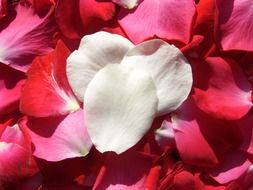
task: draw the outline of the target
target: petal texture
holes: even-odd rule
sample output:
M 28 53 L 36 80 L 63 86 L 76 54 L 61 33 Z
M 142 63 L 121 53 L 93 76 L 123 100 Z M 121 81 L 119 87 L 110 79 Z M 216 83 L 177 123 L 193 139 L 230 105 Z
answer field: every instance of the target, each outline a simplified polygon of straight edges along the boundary
M 144 155 L 134 152 L 127 152 L 121 155 L 110 154 L 107 158 L 98 176 L 95 184 L 92 190 L 135 190 L 146 189 L 146 182 L 148 174 L 152 166 L 153 162 L 153 158 L 150 156 Z
M 221 58 L 217 57 L 211 57 L 206 59 L 207 63 L 203 63 L 207 70 L 202 80 L 203 82 L 205 76 L 209 76 L 207 87 L 195 88 L 194 98 L 199 108 L 205 112 L 213 116 L 213 117 L 231 120 L 239 119 L 245 115 L 252 107 L 251 96 L 252 88 L 250 84 L 241 69 L 238 64 L 231 60 Z M 199 77 L 204 74 L 199 73 Z
M 20 105 L 20 110 L 24 113 L 31 116 L 40 117 L 45 117 L 55 115 L 61 115 L 70 113 L 75 111 L 80 108 L 78 103 L 68 83 L 65 70 L 66 66 L 66 61 L 67 57 L 70 53 L 69 51 L 62 42 L 59 42 L 55 51 L 48 55 L 36 58 L 33 63 L 28 73 L 28 78 L 25 84 L 22 95 Z
M 178 1 L 170 0 L 163 1 L 155 0 L 143 0 L 139 5 L 136 10 L 132 11 L 125 10 L 121 10 L 119 17 L 119 22 L 122 27 L 125 31 L 129 38 L 135 43 L 139 43 L 146 39 L 151 38 L 156 36 L 167 39 L 172 40 L 178 40 L 186 43 L 189 41 L 192 23 L 195 12 L 195 4 L 193 0 L 182 0 Z
M 37 157 L 50 161 L 58 161 L 63 160 L 69 158 L 79 157 L 83 157 L 87 155 L 92 145 L 85 126 L 84 121 L 83 110 L 80 110 L 65 117 L 47 118 L 40 119 L 34 118 L 29 118 L 28 121 L 23 121 L 23 125 L 25 125 L 30 129 L 29 131 L 31 136 L 32 142 L 34 145 L 34 150 L 33 154 Z
M 89 84 L 84 97 L 84 106 L 86 117 L 86 123 L 90 137 L 95 146 L 100 152 L 113 151 L 119 154 L 125 151 L 137 143 L 149 129 L 156 113 L 157 105 L 157 101 L 156 89 L 152 79 L 148 74 L 140 70 L 125 66 L 116 64 L 111 64 L 98 72 Z
M 217 1 L 219 16 L 219 23 L 218 28 L 221 46 L 222 46 L 223 50 L 240 50 L 253 51 L 253 40 L 252 36 L 253 30 L 253 26 L 252 22 L 253 16 L 252 8 L 253 10 L 253 5 L 251 0 L 232 0 L 234 1 L 226 0 L 219 0 Z
M 161 40 L 150 40 L 140 44 L 128 51 L 121 63 L 121 64 L 130 65 L 136 68 L 141 69 L 147 71 L 151 75 L 153 79 L 157 89 L 157 93 L 159 101 L 158 108 L 158 115 L 162 115 L 173 111 L 178 108 L 187 97 L 190 92 L 192 85 L 192 73 L 190 65 L 182 53 L 176 47 L 165 42 Z
M 4 29 L 0 33 L 0 62 L 1 62 L 14 68 L 21 71 L 26 72 L 29 67 L 31 63 L 33 58 L 37 55 L 41 55 L 47 53 L 52 50 L 52 32 L 54 31 L 54 27 L 51 22 L 48 16 L 44 18 L 40 18 L 39 16 L 35 14 L 33 9 L 22 5 L 17 5 L 16 10 L 17 14 L 14 20 Z
M 80 101 L 83 101 L 84 94 L 89 83 L 97 72 L 101 69 L 108 64 L 120 63 L 120 62 L 127 51 L 134 46 L 130 41 L 120 35 L 112 34 L 105 32 L 98 32 L 94 34 L 84 36 L 80 44 L 79 49 L 75 51 L 68 57 L 67 62 L 67 74 L 69 82 L 74 92 Z
M 137 6 L 141 0 L 111 0 L 114 2 L 125 8 L 130 9 L 131 9 Z

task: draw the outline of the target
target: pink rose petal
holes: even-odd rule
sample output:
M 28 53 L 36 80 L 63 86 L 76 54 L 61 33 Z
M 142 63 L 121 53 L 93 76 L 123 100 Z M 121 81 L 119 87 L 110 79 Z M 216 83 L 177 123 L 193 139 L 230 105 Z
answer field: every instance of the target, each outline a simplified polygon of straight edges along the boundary
M 47 53 L 52 50 L 52 33 L 55 27 L 52 24 L 48 16 L 41 18 L 35 14 L 33 9 L 30 7 L 28 7 L 18 4 L 16 8 L 17 15 L 13 21 L 5 28 L 0 32 L 0 62 L 21 71 L 26 72 L 30 65 L 33 58 L 37 55 L 41 55 Z
M 83 110 L 80 110 L 65 117 L 65 116 L 50 118 L 44 118 L 40 119 L 36 118 L 28 118 L 28 121 L 23 120 L 22 125 L 28 126 L 32 142 L 34 145 L 34 150 L 33 154 L 37 157 L 50 161 L 58 161 L 63 160 L 69 158 L 79 157 L 83 157 L 88 154 L 92 144 L 88 135 L 85 127 L 84 122 Z
M 184 43 L 188 43 L 190 37 L 193 20 L 195 13 L 195 4 L 193 0 L 183 0 L 179 1 L 169 0 L 158 1 L 150 0 L 143 0 L 135 10 L 130 11 L 122 9 L 119 16 L 119 22 L 122 27 L 130 39 L 135 43 L 139 43 L 149 38 L 157 37 L 164 38 L 170 40 L 178 40 Z
M 253 31 L 253 27 L 252 23 L 253 15 L 252 8 L 253 10 L 253 5 L 251 0 L 217 0 L 218 10 L 218 19 L 219 17 L 218 33 L 220 40 L 221 45 L 223 50 L 240 50 L 253 51 L 253 40 L 252 35 Z

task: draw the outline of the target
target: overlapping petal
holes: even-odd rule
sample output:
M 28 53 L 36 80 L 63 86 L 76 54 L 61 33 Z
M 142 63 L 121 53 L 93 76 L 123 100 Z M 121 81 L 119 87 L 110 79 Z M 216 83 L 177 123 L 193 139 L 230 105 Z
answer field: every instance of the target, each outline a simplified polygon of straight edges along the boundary
M 34 61 L 28 73 L 28 78 L 23 89 L 22 94 L 20 105 L 20 110 L 24 113 L 31 116 L 40 117 L 44 117 L 58 115 L 62 115 L 77 111 L 80 107 L 68 83 L 66 73 L 66 60 L 70 52 L 61 41 L 59 41 L 55 51 L 45 56 L 37 57 Z
M 252 21 L 253 17 L 253 13 L 252 11 L 253 5 L 251 0 L 232 0 L 234 1 L 226 0 L 217 0 L 218 16 L 218 37 L 223 50 L 240 50 L 253 51 L 253 41 L 252 37 L 253 27 Z
M 0 101 L 0 114 L 6 114 L 18 108 L 20 96 L 21 96 L 21 91 L 22 87 L 25 82 L 25 75 L 21 72 L 20 72 L 2 64 L 0 66 L 0 99 L 5 101 Z
M 19 3 L 16 8 L 16 16 L 14 20 L 5 28 L 0 32 L 0 62 L 21 71 L 26 72 L 29 67 L 31 63 L 33 58 L 37 55 L 41 55 L 47 53 L 52 50 L 52 34 L 55 28 L 51 21 L 49 16 L 52 11 L 47 14 L 44 18 L 40 18 L 34 11 L 31 7 L 24 6 Z
M 80 101 L 83 101 L 84 94 L 89 83 L 98 71 L 104 67 L 108 64 L 119 64 L 127 51 L 134 46 L 129 40 L 119 35 L 107 33 L 108 32 L 98 32 L 91 35 L 87 35 L 83 37 L 80 44 L 79 49 L 75 51 L 68 57 L 67 64 L 67 74 L 69 82 L 74 92 Z
M 252 105 L 251 98 L 252 88 L 238 64 L 231 60 L 221 58 L 217 57 L 211 57 L 206 59 L 206 63 L 203 63 L 206 71 L 205 76 L 199 72 L 204 71 L 195 72 L 200 74 L 195 76 L 198 81 L 202 80 L 202 85 L 207 80 L 206 87 L 200 87 L 195 88 L 195 93 L 194 98 L 199 108 L 205 112 L 217 118 L 221 118 L 231 120 L 239 119 L 245 115 L 251 109 Z M 209 79 L 206 78 L 209 76 Z M 202 76 L 202 78 L 198 76 Z
M 151 126 L 157 110 L 157 105 L 158 101 L 156 93 L 156 88 L 151 77 L 146 73 L 140 70 L 129 67 L 125 65 L 115 64 L 107 65 L 107 66 L 98 72 L 89 84 L 84 97 L 84 109 L 86 117 L 86 123 L 89 134 L 95 146 L 100 152 L 113 151 L 119 154 L 125 151 L 137 143 L 141 139 Z
M 109 154 L 96 180 L 96 182 L 93 188 L 95 190 L 138 190 L 147 188 L 146 183 L 147 177 L 150 170 L 153 164 L 153 156 L 143 155 L 139 153 L 131 152 L 127 152 L 121 155 Z
M 22 178 L 31 176 L 35 174 L 38 170 L 37 166 L 34 161 L 30 149 L 30 143 L 29 138 L 24 130 L 17 125 L 12 126 L 8 126 L 1 125 L 0 128 L 5 127 L 1 135 L 0 133 L 0 184 L 7 181 L 14 181 Z
M 45 118 L 41 119 L 37 118 L 28 118 L 28 120 L 23 120 L 21 124 L 28 127 L 32 142 L 34 145 L 34 150 L 33 155 L 40 158 L 50 161 L 56 161 L 63 160 L 69 158 L 79 157 L 83 157 L 87 155 L 92 145 L 84 123 L 84 117 L 83 112 L 80 108 L 80 110 L 67 116 L 55 117 Z
M 55 16 L 62 33 L 67 37 L 71 39 L 80 39 L 85 34 L 89 34 L 97 31 L 106 25 L 106 23 L 112 19 L 115 13 L 115 5 L 111 2 L 100 1 L 92 0 L 76 0 L 74 1 L 62 0 L 57 2 L 56 10 L 56 14 Z
M 147 0 L 143 0 L 139 5 L 134 11 L 130 10 L 130 11 L 122 9 L 119 16 L 119 22 L 122 27 L 125 31 L 129 38 L 135 43 L 139 43 L 149 38 L 157 37 L 166 39 L 171 40 L 178 40 L 184 43 L 188 43 L 190 37 L 193 20 L 195 13 L 195 2 L 192 0 L 183 0 L 177 1 L 171 0 L 161 1 Z
M 121 64 L 126 65 L 131 65 L 132 67 L 140 69 L 149 73 L 152 77 L 156 86 L 158 99 L 159 99 L 158 110 L 158 115 L 162 115 L 173 111 L 179 107 L 189 94 L 192 86 L 192 75 L 191 66 L 189 65 L 187 60 L 181 52 L 176 47 L 165 42 L 161 40 L 150 40 L 136 46 L 128 51 L 122 60 Z

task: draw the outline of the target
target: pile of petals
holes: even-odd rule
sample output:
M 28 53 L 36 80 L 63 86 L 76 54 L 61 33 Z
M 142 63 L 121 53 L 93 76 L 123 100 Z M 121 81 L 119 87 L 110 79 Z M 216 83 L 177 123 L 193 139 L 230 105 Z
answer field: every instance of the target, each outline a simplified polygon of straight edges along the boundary
M 0 0 L 0 190 L 253 190 L 253 114 L 252 110 L 253 68 L 253 0 L 88 0 Z

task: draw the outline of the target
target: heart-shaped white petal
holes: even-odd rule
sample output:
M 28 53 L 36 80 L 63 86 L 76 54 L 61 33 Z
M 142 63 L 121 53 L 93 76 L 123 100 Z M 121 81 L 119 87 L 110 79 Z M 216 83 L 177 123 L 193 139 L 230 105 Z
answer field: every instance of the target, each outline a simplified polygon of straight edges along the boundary
M 79 49 L 75 51 L 68 57 L 67 62 L 67 76 L 70 84 L 75 94 L 80 101 L 83 101 L 83 97 L 86 90 L 87 86 L 97 72 L 101 69 L 108 64 L 120 63 L 120 62 L 127 51 L 134 46 L 129 40 L 121 36 L 116 34 L 112 34 L 105 32 L 98 32 L 91 35 L 87 35 L 83 37 L 80 44 Z
M 156 114 L 158 101 L 156 92 L 156 88 L 151 76 L 147 73 L 138 69 L 118 64 L 110 64 L 99 71 L 90 82 L 87 88 L 84 99 L 84 106 L 86 121 L 86 125 L 90 136 L 94 145 L 100 152 L 113 151 L 119 154 L 125 151 L 137 143 L 149 129 Z
M 156 39 L 156 40 L 147 41 L 138 45 L 127 52 L 121 63 L 123 65 L 130 65 L 148 72 L 152 76 L 156 86 L 157 90 L 157 95 L 159 100 L 158 109 L 158 115 L 166 114 L 178 108 L 187 97 L 189 95 L 192 85 L 192 71 L 190 65 L 184 56 L 179 49 L 174 46 L 167 43 L 161 40 Z

